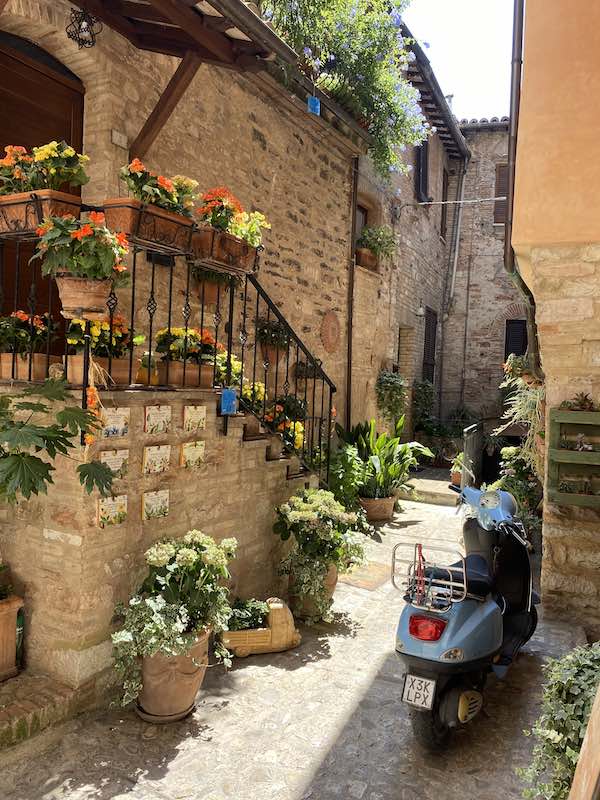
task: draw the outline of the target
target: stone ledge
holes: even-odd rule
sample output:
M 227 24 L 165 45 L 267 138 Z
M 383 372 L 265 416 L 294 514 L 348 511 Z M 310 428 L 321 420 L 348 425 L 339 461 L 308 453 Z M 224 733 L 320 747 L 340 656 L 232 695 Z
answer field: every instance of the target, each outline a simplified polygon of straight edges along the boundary
M 76 691 L 44 675 L 23 673 L 15 678 L 0 684 L 0 750 L 12 746 L 33 736 L 48 727 L 72 716 L 77 710 Z

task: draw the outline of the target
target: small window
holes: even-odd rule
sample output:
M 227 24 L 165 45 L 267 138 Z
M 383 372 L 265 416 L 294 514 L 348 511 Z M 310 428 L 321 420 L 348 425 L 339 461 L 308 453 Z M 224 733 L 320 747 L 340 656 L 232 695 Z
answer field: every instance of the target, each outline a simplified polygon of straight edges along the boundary
M 364 228 L 367 227 L 368 223 L 369 212 L 368 209 L 361 205 L 357 205 L 356 212 L 355 242 L 359 239 L 361 235 Z
M 428 188 L 429 145 L 428 140 L 424 140 L 421 145 L 416 148 L 415 183 L 415 189 L 418 202 L 429 202 L 430 198 Z
M 442 199 L 440 227 L 440 235 L 442 239 L 446 240 L 447 231 L 448 207 L 446 204 L 448 200 L 449 180 L 449 176 L 448 172 L 445 168 L 443 171 L 442 184 Z
M 508 184 L 509 172 L 507 164 L 498 164 L 496 168 L 495 198 L 507 198 L 508 192 Z M 507 217 L 508 199 L 496 200 L 494 207 L 494 224 L 505 224 Z
M 516 320 L 506 320 L 505 345 L 505 361 L 511 353 L 518 356 L 526 355 L 528 342 L 527 328 L 527 324 L 526 320 L 518 319 Z
M 437 331 L 437 314 L 431 308 L 427 307 L 425 317 L 424 350 L 422 375 L 423 379 L 433 383 L 435 376 L 436 343 Z

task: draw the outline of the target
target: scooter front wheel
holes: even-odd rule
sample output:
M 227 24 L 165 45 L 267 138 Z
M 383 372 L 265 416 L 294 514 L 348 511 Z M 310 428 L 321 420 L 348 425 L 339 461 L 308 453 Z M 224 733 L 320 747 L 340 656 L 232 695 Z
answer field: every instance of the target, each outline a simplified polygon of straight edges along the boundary
M 431 752 L 438 752 L 444 749 L 448 744 L 451 737 L 451 728 L 440 719 L 439 708 L 435 707 L 431 712 L 410 711 L 410 716 L 413 733 L 416 740 L 426 749 Z

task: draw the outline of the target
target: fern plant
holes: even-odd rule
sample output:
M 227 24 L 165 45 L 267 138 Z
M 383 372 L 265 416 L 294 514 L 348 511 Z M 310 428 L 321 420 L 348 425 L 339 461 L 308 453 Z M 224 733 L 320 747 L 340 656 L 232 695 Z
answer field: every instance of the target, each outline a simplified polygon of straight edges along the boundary
M 403 378 L 397 373 L 382 369 L 379 373 L 375 387 L 378 408 L 384 419 L 388 422 L 394 425 L 404 412 L 407 398 L 406 384 Z
M 544 420 L 545 388 L 543 384 L 529 384 L 521 377 L 514 378 L 508 377 L 500 384 L 500 388 L 507 388 L 511 390 L 506 400 L 505 410 L 502 417 L 503 423 L 493 433 L 498 436 L 517 423 L 526 426 L 526 432 L 521 447 L 521 456 L 543 483 L 544 471 L 543 454 L 541 454 L 538 445 L 539 438 L 544 438 Z

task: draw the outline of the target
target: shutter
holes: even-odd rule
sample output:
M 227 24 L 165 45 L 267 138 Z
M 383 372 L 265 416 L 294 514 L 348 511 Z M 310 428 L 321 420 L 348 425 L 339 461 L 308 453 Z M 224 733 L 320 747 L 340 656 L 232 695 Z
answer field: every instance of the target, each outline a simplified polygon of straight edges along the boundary
M 508 193 L 508 183 L 509 173 L 507 164 L 500 164 L 496 166 L 495 197 L 507 197 Z M 494 224 L 505 224 L 507 217 L 508 200 L 496 200 L 494 208 Z
M 511 353 L 518 356 L 525 355 L 527 351 L 528 341 L 526 320 L 506 320 L 505 348 L 505 361 Z
M 425 323 L 424 345 L 423 364 L 423 379 L 434 383 L 435 373 L 436 340 L 437 332 L 437 315 L 431 308 L 426 308 Z
M 416 148 L 415 167 L 415 189 L 418 202 L 428 202 L 430 198 L 428 192 L 428 173 L 429 151 L 429 145 L 427 139 Z

